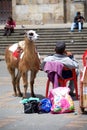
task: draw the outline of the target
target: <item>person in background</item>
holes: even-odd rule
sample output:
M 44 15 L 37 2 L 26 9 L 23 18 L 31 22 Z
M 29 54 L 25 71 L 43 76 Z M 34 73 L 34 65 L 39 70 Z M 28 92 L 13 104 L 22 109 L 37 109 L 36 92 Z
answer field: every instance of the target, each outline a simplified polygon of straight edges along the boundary
M 45 63 L 49 61 L 57 61 L 61 63 L 66 66 L 66 67 L 71 69 L 75 68 L 76 70 L 77 76 L 78 74 L 79 64 L 78 63 L 74 58 L 73 54 L 71 52 L 67 52 L 66 50 L 66 46 L 65 42 L 61 41 L 59 42 L 57 42 L 56 45 L 55 50 L 55 54 L 50 56 L 45 57 L 42 63 L 41 64 L 41 69 L 44 70 Z M 69 84 L 70 91 L 70 95 L 72 96 L 76 95 L 74 93 L 74 83 L 72 79 Z M 62 75 L 65 77 L 68 75 L 65 73 Z M 71 75 L 71 70 L 70 72 L 70 77 Z
M 74 21 L 71 26 L 71 32 L 73 32 L 75 28 L 78 29 L 79 32 L 81 32 L 83 28 L 83 23 L 85 20 L 86 19 L 82 16 L 81 15 L 80 11 L 79 13 L 78 11 L 75 17 L 74 16 Z
M 8 35 L 6 36 L 12 35 L 10 34 L 14 32 L 14 27 L 16 27 L 16 24 L 12 17 L 8 17 L 8 20 L 6 21 L 5 28 L 4 26 L 5 31 L 3 35 L 5 36 Z

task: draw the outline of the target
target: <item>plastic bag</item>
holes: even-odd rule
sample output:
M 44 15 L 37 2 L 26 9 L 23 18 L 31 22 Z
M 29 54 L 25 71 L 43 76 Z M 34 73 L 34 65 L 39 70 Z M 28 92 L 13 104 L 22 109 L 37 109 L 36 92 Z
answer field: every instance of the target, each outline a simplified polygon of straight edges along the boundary
M 39 112 L 46 113 L 50 112 L 52 104 L 51 103 L 50 99 L 46 98 L 45 98 L 41 100 L 40 99 L 39 108 Z
M 74 103 L 70 95 L 69 94 L 69 90 L 70 92 L 69 88 L 65 87 L 57 87 L 59 88 L 52 89 L 50 92 L 49 97 L 52 103 L 51 112 L 52 113 L 57 114 L 55 113 L 60 113 L 73 112 L 74 110 Z

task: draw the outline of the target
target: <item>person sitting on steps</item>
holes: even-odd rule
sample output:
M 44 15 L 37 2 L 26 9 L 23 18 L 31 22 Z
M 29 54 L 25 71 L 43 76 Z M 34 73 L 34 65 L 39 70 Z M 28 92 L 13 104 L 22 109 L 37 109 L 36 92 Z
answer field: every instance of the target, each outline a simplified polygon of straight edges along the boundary
M 13 17 L 8 17 L 8 20 L 6 21 L 5 28 L 4 26 L 5 31 L 3 35 L 4 36 L 5 36 L 8 35 L 6 36 L 12 35 L 10 34 L 14 32 L 14 28 L 16 25 L 15 21 L 11 18 Z
M 75 31 L 74 30 L 74 29 L 78 29 L 79 32 L 81 32 L 83 28 L 83 21 L 85 21 L 85 19 L 83 16 L 82 17 L 80 12 L 77 12 L 76 17 L 75 15 L 74 21 L 71 26 L 71 32 Z

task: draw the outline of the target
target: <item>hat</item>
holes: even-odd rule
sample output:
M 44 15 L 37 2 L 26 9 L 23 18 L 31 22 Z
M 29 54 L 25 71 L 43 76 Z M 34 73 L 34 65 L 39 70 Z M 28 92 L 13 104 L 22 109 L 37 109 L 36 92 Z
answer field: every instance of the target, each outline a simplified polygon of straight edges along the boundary
M 66 45 L 64 41 L 60 41 L 56 43 L 56 46 L 55 51 L 58 53 L 63 53 L 65 49 Z

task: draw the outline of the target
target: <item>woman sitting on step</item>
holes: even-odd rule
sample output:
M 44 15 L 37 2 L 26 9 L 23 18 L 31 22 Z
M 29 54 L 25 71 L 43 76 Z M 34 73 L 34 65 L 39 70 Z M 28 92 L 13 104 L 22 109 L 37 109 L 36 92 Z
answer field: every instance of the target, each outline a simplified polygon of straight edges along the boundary
M 8 17 L 8 20 L 6 21 L 5 28 L 4 26 L 5 31 L 3 35 L 5 36 L 8 35 L 6 36 L 10 35 L 12 35 L 10 34 L 14 32 L 14 28 L 16 25 L 15 21 L 11 18 L 13 17 Z

